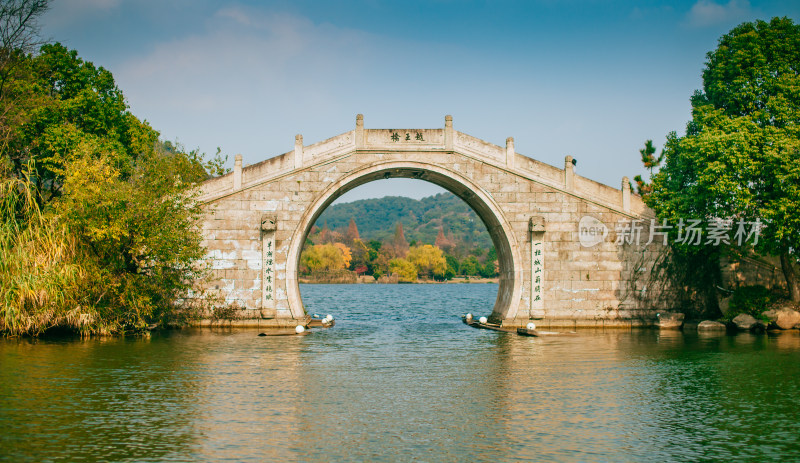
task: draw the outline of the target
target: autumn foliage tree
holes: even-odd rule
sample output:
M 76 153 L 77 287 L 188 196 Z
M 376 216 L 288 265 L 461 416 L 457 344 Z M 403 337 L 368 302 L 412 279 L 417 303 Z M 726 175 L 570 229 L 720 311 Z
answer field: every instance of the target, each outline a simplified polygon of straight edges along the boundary
M 398 257 L 405 257 L 409 249 L 409 244 L 405 237 L 402 223 L 398 222 L 396 228 L 394 238 L 392 243 L 394 251 Z
M 314 245 L 305 248 L 301 254 L 300 265 L 306 268 L 311 272 L 318 272 L 340 270 L 345 268 L 349 265 L 351 257 L 349 249 L 341 243 L 329 244 L 322 244 Z
M 418 272 L 416 266 L 411 262 L 404 258 L 395 258 L 389 261 L 388 265 L 390 273 L 398 275 L 399 281 L 404 282 L 413 282 L 417 280 L 418 276 Z
M 406 259 L 416 267 L 418 275 L 430 279 L 443 279 L 447 268 L 447 262 L 441 249 L 431 245 L 412 246 L 409 250 Z
M 345 242 L 348 244 L 353 244 L 356 240 L 360 240 L 360 238 L 357 225 L 356 226 L 355 220 L 351 218 L 348 227 L 347 231 L 345 235 Z

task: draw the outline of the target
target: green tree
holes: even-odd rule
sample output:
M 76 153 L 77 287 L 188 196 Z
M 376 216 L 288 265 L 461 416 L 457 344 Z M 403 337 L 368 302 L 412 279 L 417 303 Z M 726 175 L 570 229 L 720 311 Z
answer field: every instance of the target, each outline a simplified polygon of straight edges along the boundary
M 48 9 L 48 2 L 44 0 L 4 0 L 0 5 L 0 156 L 0 178 L 7 175 L 11 168 L 7 155 L 8 146 L 15 138 L 15 131 L 25 119 L 29 111 L 37 104 L 29 96 L 35 90 L 26 83 L 19 85 L 21 75 L 29 74 L 29 61 L 26 57 L 40 45 L 38 19 Z
M 41 203 L 47 202 L 60 195 L 66 170 L 66 165 L 84 154 L 88 145 L 92 146 L 91 152 L 100 153 L 118 170 L 123 179 L 133 174 L 136 159 L 140 154 L 153 151 L 158 141 L 158 133 L 129 112 L 122 92 L 116 85 L 110 72 L 80 58 L 76 52 L 57 43 L 43 45 L 38 55 L 25 57 L 18 67 L 19 71 L 8 85 L 9 98 L 24 99 L 28 104 L 19 105 L 26 111 L 13 119 L 8 142 L 4 147 L 3 157 L 9 161 L 16 176 L 21 177 L 24 169 L 31 167 L 36 169 L 28 175 L 36 186 Z
M 155 322 L 173 320 L 188 308 L 181 302 L 203 271 L 198 262 L 204 255 L 199 228 L 200 209 L 192 193 L 197 183 L 208 177 L 213 165 L 203 162 L 201 155 L 158 140 L 158 133 L 127 110 L 127 104 L 109 72 L 79 58 L 76 52 L 56 44 L 43 46 L 38 55 L 25 54 L 21 48 L 14 52 L 15 68 L 8 74 L 0 104 L 0 113 L 15 116 L 5 119 L 0 146 L 0 199 L 3 229 L 0 239 L 0 263 L 12 258 L 16 263 L 0 267 L 0 313 L 3 321 L 0 330 L 8 334 L 36 334 L 60 324 L 86 333 L 135 331 Z M 48 258 L 48 265 L 38 264 Z
M 487 260 L 484 266 L 480 267 L 479 272 L 482 277 L 487 278 L 492 278 L 497 276 L 498 274 L 496 266 L 498 261 L 492 260 Z
M 448 267 L 451 268 L 454 274 L 458 274 L 459 270 L 459 262 L 457 258 L 456 257 L 449 254 L 445 254 L 445 256 L 447 263 Z
M 352 259 L 350 263 L 349 270 L 355 270 L 358 268 L 366 267 L 366 271 L 365 274 L 372 275 L 376 269 L 377 261 L 379 254 L 372 245 L 372 242 L 368 244 L 360 239 L 354 239 L 352 249 Z M 379 249 L 380 247 L 380 242 L 375 242 Z
M 646 140 L 644 148 L 639 150 L 642 164 L 649 170 L 651 180 L 653 176 L 653 169 L 659 166 L 663 161 L 665 154 L 664 149 L 659 156 L 655 157 L 656 149 L 651 140 Z M 634 177 L 634 182 L 636 185 L 638 194 L 643 195 L 643 196 L 649 193 L 650 187 L 640 174 Z
M 48 2 L 44 0 L 4 0 L 0 5 L 0 99 L 2 99 L 5 84 L 17 65 L 25 55 L 32 52 L 40 42 L 39 36 L 38 19 L 48 10 Z
M 475 276 L 479 275 L 480 269 L 480 264 L 477 259 L 474 255 L 470 255 L 463 259 L 459 266 L 460 272 L 462 275 L 469 276 Z
M 741 24 L 720 39 L 717 49 L 709 53 L 703 75 L 703 89 L 692 96 L 692 120 L 688 123 L 686 136 L 679 137 L 673 132 L 667 137 L 664 167 L 653 177 L 652 191 L 645 199 L 660 217 L 673 220 L 697 218 L 706 221 L 719 218 L 734 220 L 734 231 L 738 222 L 762 221 L 764 225 L 755 248 L 758 252 L 779 256 L 792 300 L 800 303 L 800 287 L 797 282 L 796 269 L 800 247 L 800 118 L 800 27 L 787 18 L 775 18 L 768 22 L 760 21 Z M 755 235 L 751 235 L 748 244 L 755 244 Z

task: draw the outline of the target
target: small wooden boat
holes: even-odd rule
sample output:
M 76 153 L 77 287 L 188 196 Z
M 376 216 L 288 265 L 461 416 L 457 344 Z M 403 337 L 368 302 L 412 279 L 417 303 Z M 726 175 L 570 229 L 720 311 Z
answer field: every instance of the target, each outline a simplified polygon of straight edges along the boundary
M 577 335 L 577 332 L 573 331 L 567 332 L 547 331 L 539 330 L 529 330 L 525 327 L 517 328 L 517 333 L 521 335 L 532 336 L 539 336 L 537 337 L 560 335 Z M 523 333 L 523 331 L 531 332 L 536 334 Z
M 474 318 L 468 320 L 466 317 L 462 317 L 462 321 L 469 326 L 476 328 L 486 329 L 504 332 L 508 332 L 511 331 L 507 328 L 505 328 L 498 324 L 488 323 L 482 323 L 478 320 Z
M 295 328 L 287 329 L 280 328 L 282 329 L 272 329 L 265 332 L 258 333 L 258 336 L 304 336 L 309 334 L 311 330 L 306 330 L 300 333 L 296 332 Z
M 316 327 L 329 328 L 335 326 L 335 319 L 329 321 L 325 318 L 315 319 L 317 318 L 311 318 L 307 325 L 309 328 Z
M 533 329 L 529 329 L 525 327 L 520 327 L 518 328 L 517 329 L 517 334 L 525 336 L 529 336 L 538 337 L 540 334 L 537 330 Z

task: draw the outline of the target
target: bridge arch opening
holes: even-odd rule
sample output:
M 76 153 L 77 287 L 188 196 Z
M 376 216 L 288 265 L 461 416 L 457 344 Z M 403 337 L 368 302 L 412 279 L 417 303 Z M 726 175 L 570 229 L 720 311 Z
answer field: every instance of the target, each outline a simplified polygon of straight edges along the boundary
M 437 185 L 451 192 L 467 203 L 483 222 L 490 236 L 497 254 L 499 267 L 498 290 L 495 302 L 490 316 L 491 320 L 498 323 L 510 318 L 515 318 L 522 291 L 520 277 L 522 270 L 521 258 L 515 252 L 518 247 L 510 224 L 490 195 L 479 186 L 453 170 L 436 165 L 417 162 L 392 162 L 367 166 L 352 172 L 330 185 L 317 197 L 303 215 L 291 241 L 287 263 L 287 294 L 293 318 L 301 318 L 305 313 L 299 286 L 300 254 L 312 228 L 323 211 L 335 201 L 350 190 L 370 182 L 390 178 L 405 178 L 423 180 Z

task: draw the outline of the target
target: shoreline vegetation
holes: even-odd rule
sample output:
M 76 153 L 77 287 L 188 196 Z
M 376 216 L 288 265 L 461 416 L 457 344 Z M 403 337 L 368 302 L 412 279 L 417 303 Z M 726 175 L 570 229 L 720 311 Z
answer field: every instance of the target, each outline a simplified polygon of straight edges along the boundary
M 499 276 L 498 258 L 489 234 L 481 220 L 464 202 L 451 193 L 447 192 L 419 200 L 395 197 L 362 200 L 333 206 L 323 213 L 309 232 L 301 254 L 298 271 L 300 279 L 322 283 L 334 282 L 339 283 L 411 283 L 421 281 L 448 281 L 456 277 L 493 279 Z M 358 225 L 353 217 L 359 217 Z
M 438 239 L 435 245 L 415 242 L 409 244 L 404 237 L 402 223 L 397 222 L 394 240 L 390 242 L 374 240 L 365 241 L 359 238 L 357 226 L 351 218 L 347 235 L 328 230 L 327 226 L 312 231 L 301 253 L 298 272 L 300 279 L 319 282 L 368 283 L 411 283 L 428 281 L 443 282 L 459 277 L 468 278 L 495 278 L 500 274 L 496 251 L 493 247 L 487 251 L 479 247 L 463 245 Z M 444 231 L 442 226 L 439 230 L 439 236 L 444 237 Z
M 370 276 L 366 276 L 350 278 L 335 278 L 313 277 L 309 276 L 297 278 L 300 284 L 487 284 L 491 283 L 495 284 L 499 284 L 499 278 L 465 277 L 454 277 L 449 280 L 440 281 L 434 280 L 419 280 L 412 282 L 402 282 L 396 277 L 387 276 L 377 279 Z
M 0 334 L 4 336 L 36 336 L 56 329 L 88 336 L 147 332 L 152 327 L 180 323 L 207 312 L 214 303 L 190 305 L 184 299 L 190 290 L 196 293 L 207 272 L 201 263 L 206 253 L 199 225 L 203 212 L 193 192 L 198 183 L 227 172 L 220 152 L 209 161 L 199 152 L 161 138 L 159 132 L 130 112 L 128 102 L 109 71 L 79 57 L 78 51 L 39 39 L 36 22 L 48 8 L 47 0 L 22 0 L 0 9 L 0 29 L 16 32 L 0 45 L 0 277 Z

